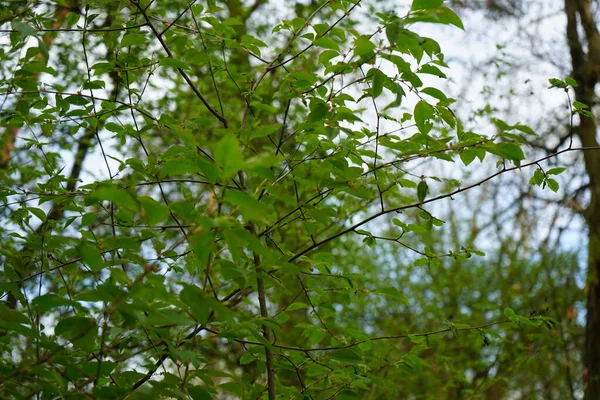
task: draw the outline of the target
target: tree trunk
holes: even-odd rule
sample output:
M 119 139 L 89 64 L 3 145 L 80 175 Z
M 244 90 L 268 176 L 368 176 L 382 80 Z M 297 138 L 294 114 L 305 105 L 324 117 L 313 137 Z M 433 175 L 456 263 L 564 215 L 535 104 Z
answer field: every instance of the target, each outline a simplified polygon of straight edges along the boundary
M 587 307 L 584 352 L 584 387 L 586 400 L 593 400 L 600 399 L 600 243 L 600 153 L 596 151 L 584 151 L 584 160 L 589 179 L 590 197 L 590 203 L 585 212 L 589 238 L 588 244 Z M 575 90 L 576 100 L 591 106 L 595 103 L 596 97 L 594 91 L 597 82 L 600 69 L 600 36 L 591 6 L 591 0 L 565 0 L 565 11 L 567 18 L 567 37 L 572 63 L 572 75 L 577 81 L 579 85 Z M 577 130 L 577 134 L 584 147 L 598 147 L 596 120 L 589 118 L 581 117 L 581 121 Z M 579 35 L 579 23 L 584 34 L 582 39 Z

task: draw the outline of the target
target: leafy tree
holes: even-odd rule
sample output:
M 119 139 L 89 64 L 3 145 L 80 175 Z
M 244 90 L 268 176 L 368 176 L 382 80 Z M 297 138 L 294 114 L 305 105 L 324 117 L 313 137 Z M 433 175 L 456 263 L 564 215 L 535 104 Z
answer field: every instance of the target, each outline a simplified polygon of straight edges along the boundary
M 497 21 L 488 20 L 486 32 L 505 31 L 508 25 L 517 24 L 521 27 L 509 40 L 510 45 L 503 47 L 502 51 L 511 64 L 506 63 L 503 72 L 514 78 L 525 71 L 530 79 L 535 71 L 552 69 L 562 75 L 571 75 L 578 83 L 570 88 L 559 82 L 555 82 L 557 87 L 563 88 L 574 101 L 572 107 L 565 108 L 562 104 L 552 112 L 555 118 L 549 118 L 547 114 L 530 113 L 530 123 L 540 128 L 540 137 L 529 141 L 531 145 L 546 154 L 554 154 L 561 148 L 577 146 L 598 147 L 597 123 L 594 114 L 597 98 L 595 91 L 598 79 L 598 62 L 595 49 L 598 44 L 598 22 L 593 1 L 577 1 L 528 2 L 512 1 L 499 1 L 487 2 L 487 8 L 482 4 L 475 5 L 474 9 L 486 8 Z M 579 230 L 583 230 L 587 236 L 587 275 L 584 283 L 587 305 L 585 316 L 585 344 L 582 349 L 584 369 L 580 375 L 584 385 L 586 399 L 600 398 L 600 341 L 596 333 L 600 327 L 599 286 L 598 223 L 597 178 L 598 170 L 598 154 L 594 151 L 585 151 L 570 157 L 570 162 L 576 165 L 563 180 L 567 184 L 559 197 L 551 199 L 541 197 L 537 204 L 558 205 Z M 545 94 L 529 89 L 531 95 L 528 104 L 542 103 L 549 98 Z M 510 84 L 513 89 L 521 84 L 513 79 Z M 507 113 L 519 112 L 517 107 L 511 107 Z M 565 123 L 570 114 L 574 122 Z M 563 228 L 554 233 L 559 236 L 564 232 Z M 452 2 L 458 6 L 463 6 L 462 2 Z M 498 5 L 502 6 L 503 12 L 498 12 Z M 584 228 L 579 227 L 579 221 L 583 222 Z M 541 214 L 533 213 L 534 219 Z
M 468 128 L 455 116 L 455 101 L 432 83 L 449 72 L 439 44 L 425 35 L 431 23 L 464 28 L 460 18 L 440 0 L 417 0 L 391 14 L 378 3 L 338 0 L 280 9 L 265 2 L 153 2 L 100 0 L 87 2 L 16 2 L 0 6 L 5 45 L 0 52 L 3 109 L 1 261 L 2 275 L 0 390 L 3 398 L 344 398 L 445 397 L 460 398 L 486 393 L 540 393 L 516 376 L 550 351 L 569 362 L 568 329 L 537 312 L 541 293 L 536 286 L 519 288 L 533 293 L 527 302 L 503 292 L 501 299 L 480 294 L 463 299 L 454 278 L 478 292 L 515 283 L 510 271 L 483 279 L 487 264 L 470 257 L 485 255 L 474 247 L 475 237 L 459 242 L 460 217 L 442 217 L 438 206 L 504 175 L 535 166 L 531 182 L 557 191 L 559 169 L 543 169 L 543 162 L 557 154 L 526 162 L 522 146 L 534 132 L 526 125 L 494 119 L 496 130 L 492 135 Z M 577 263 L 568 255 L 547 252 L 542 259 L 510 257 L 542 278 L 551 262 L 566 265 L 553 282 L 567 282 Z M 496 171 L 473 179 L 465 174 L 490 160 Z M 542 389 L 552 396 L 574 391 L 569 382 Z M 454 164 L 458 179 L 432 172 Z M 562 89 L 577 85 L 571 78 L 551 82 Z M 552 303 L 561 314 L 576 300 Z M 565 366 L 548 363 L 543 370 L 553 374 Z M 503 390 L 500 383 L 511 376 L 515 381 Z M 582 103 L 575 103 L 576 111 L 587 114 Z

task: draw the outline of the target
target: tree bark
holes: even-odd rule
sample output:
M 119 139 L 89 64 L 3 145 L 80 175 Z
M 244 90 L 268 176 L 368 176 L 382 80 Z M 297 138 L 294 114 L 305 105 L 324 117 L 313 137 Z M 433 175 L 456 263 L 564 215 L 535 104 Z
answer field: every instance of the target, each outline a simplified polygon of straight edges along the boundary
M 584 380 L 585 400 L 591 400 L 600 399 L 600 237 L 600 153 L 593 151 L 584 152 L 585 167 L 589 178 L 590 202 L 585 211 L 585 216 L 588 227 L 588 269 L 586 289 L 587 293 L 587 306 L 584 353 Z M 600 36 L 597 25 L 592 12 L 590 0 L 565 0 L 565 11 L 567 18 L 567 39 L 572 61 L 572 75 L 577 81 L 579 85 L 575 90 L 576 100 L 589 105 L 594 104 L 596 97 L 594 90 L 598 79 L 600 68 Z M 589 147 L 598 146 L 597 131 L 597 125 L 594 119 L 582 117 L 576 133 L 584 146 Z M 578 29 L 581 25 L 585 37 L 580 37 Z

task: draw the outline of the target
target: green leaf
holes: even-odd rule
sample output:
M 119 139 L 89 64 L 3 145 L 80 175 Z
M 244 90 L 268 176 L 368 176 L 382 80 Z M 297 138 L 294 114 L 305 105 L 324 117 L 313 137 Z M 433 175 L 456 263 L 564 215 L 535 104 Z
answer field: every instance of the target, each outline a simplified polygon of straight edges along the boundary
M 398 40 L 404 30 L 404 23 L 399 17 L 394 17 L 391 23 L 386 26 L 386 35 L 391 45 L 395 44 Z
M 27 210 L 36 216 L 40 221 L 44 222 L 46 219 L 46 215 L 44 211 L 42 209 L 34 207 L 27 207 Z
M 514 143 L 503 142 L 498 144 L 497 146 L 499 150 L 501 155 L 505 158 L 516 161 L 520 161 L 525 159 L 525 156 L 521 148 L 518 144 Z
M 448 99 L 446 95 L 441 91 L 438 89 L 431 87 L 427 87 L 419 90 L 421 91 L 419 92 L 427 94 L 439 100 L 443 101 Z
M 251 130 L 249 136 L 250 140 L 258 138 L 266 137 L 277 132 L 281 129 L 281 125 L 279 124 L 271 124 L 269 125 L 262 125 Z
M 92 271 L 97 272 L 101 270 L 104 266 L 104 261 L 98 248 L 84 241 L 79 247 L 79 253 L 83 261 Z
M 17 31 L 21 34 L 25 36 L 36 36 L 37 34 L 37 30 L 33 26 L 20 22 L 16 21 L 12 21 L 11 24 L 12 29 L 16 30 Z
M 142 196 L 138 198 L 145 212 L 147 218 L 150 225 L 153 226 L 157 224 L 166 218 L 169 214 L 169 208 L 165 204 L 158 202 L 150 197 L 146 196 Z
M 337 359 L 346 363 L 351 364 L 359 363 L 362 361 L 362 357 L 354 351 L 349 349 L 339 349 L 331 352 L 330 355 L 332 358 Z
M 443 0 L 413 0 L 411 7 L 411 10 L 418 10 L 435 8 L 439 7 L 443 4 Z
M 62 336 L 76 346 L 90 351 L 95 345 L 96 338 L 98 333 L 98 329 L 96 321 L 91 318 L 76 316 L 72 316 L 59 321 L 55 328 L 54 333 L 58 336 Z
M 511 318 L 517 315 L 515 313 L 511 308 L 505 308 L 503 313 L 507 318 Z
M 122 40 L 121 41 L 121 45 L 122 47 L 126 47 L 134 45 L 140 45 L 145 44 L 148 40 L 146 36 L 146 35 L 138 33 L 126 33 L 128 34 L 124 35 Z M 166 64 L 161 64 L 164 65 L 168 65 Z
M 329 38 L 323 38 L 316 39 L 313 43 L 315 46 L 328 49 L 335 50 L 339 51 L 340 49 L 339 44 L 333 40 Z
M 104 182 L 99 184 L 94 192 L 89 195 L 89 199 L 93 201 L 109 201 L 120 207 L 124 207 L 131 210 L 139 210 L 139 202 L 133 193 L 128 189 L 118 188 L 115 184 Z
M 236 138 L 231 134 L 227 134 L 215 145 L 214 154 L 214 159 L 217 165 L 221 167 L 223 178 L 228 179 L 235 175 L 243 166 L 243 157 L 239 147 L 239 144 Z
M 91 81 L 88 81 L 86 82 L 82 85 L 83 89 L 104 89 L 106 85 L 106 83 L 104 81 L 100 80 L 95 80 Z
M 553 168 L 547 171 L 546 174 L 549 175 L 558 175 L 565 171 L 567 169 L 563 167 L 556 167 L 558 168 Z
M 416 267 L 424 265 L 428 265 L 429 261 L 429 259 L 428 257 L 424 257 L 416 260 L 414 260 L 416 261 L 412 264 Z
M 322 100 L 317 98 L 313 98 L 310 102 L 309 108 L 310 108 L 309 120 L 315 122 L 322 120 L 329 112 L 329 107 L 326 102 Z
M 212 400 L 213 398 L 211 394 L 203 387 L 199 386 L 192 386 L 187 388 L 187 391 L 190 396 L 193 400 Z
M 173 58 L 168 57 L 170 58 L 163 58 L 159 60 L 159 64 L 165 66 L 176 68 L 184 69 L 187 68 L 187 64 L 180 60 Z
M 239 190 L 231 190 L 226 192 L 225 197 L 225 201 L 235 206 L 239 207 L 241 213 L 246 220 L 262 221 L 268 216 L 268 209 L 266 205 L 249 195 Z
M 380 95 L 381 95 L 383 88 L 383 84 L 386 78 L 386 75 L 378 69 L 376 68 L 372 68 L 367 75 L 373 76 L 372 81 L 372 92 L 374 97 L 376 98 Z
M 428 193 L 429 189 L 427 182 L 424 180 L 422 180 L 418 183 L 417 188 L 417 194 L 419 202 L 423 202 Z
M 514 128 L 524 133 L 529 134 L 533 136 L 537 136 L 537 135 L 533 129 L 528 126 L 520 124 L 516 124 L 515 126 L 514 124 Z
M 550 78 L 549 81 L 550 85 L 549 88 L 557 88 L 566 89 L 568 85 L 563 81 L 559 79 L 555 78 Z
M 433 65 L 429 64 L 424 64 L 419 68 L 418 73 L 434 75 L 442 78 L 446 78 L 447 77 L 440 69 Z
M 210 305 L 204 297 L 202 290 L 196 286 L 186 284 L 180 293 L 179 297 L 183 304 L 190 308 L 191 312 L 197 319 L 199 323 L 203 324 L 207 323 L 208 319 L 210 315 Z
M 294 310 L 308 308 L 308 306 L 306 303 L 300 302 L 295 302 L 288 306 L 286 310 L 288 311 L 292 311 Z
M 450 24 L 455 26 L 463 30 L 464 30 L 464 26 L 459 16 L 455 12 L 450 9 L 446 7 L 441 7 L 437 14 L 439 19 L 439 23 L 446 24 Z
M 43 314 L 51 310 L 64 306 L 73 304 L 72 302 L 62 297 L 51 293 L 50 293 L 34 298 L 31 303 L 34 310 L 38 312 Z
M 246 352 L 240 359 L 239 361 L 240 365 L 246 365 L 256 361 L 256 358 L 254 354 L 250 352 Z
M 421 99 L 415 106 L 413 114 L 415 122 L 421 133 L 427 133 L 431 130 L 433 125 L 428 121 L 434 117 L 434 108 L 426 102 Z
M 459 153 L 459 156 L 464 165 L 467 166 L 477 157 L 477 153 L 475 150 L 471 149 L 467 149 L 462 151 Z
M 547 187 L 548 186 L 553 192 L 557 192 L 559 188 L 559 185 L 557 181 L 553 179 L 550 178 L 546 180 Z
M 371 42 L 368 36 L 361 36 L 355 40 L 354 45 L 354 56 L 361 58 L 363 57 L 368 57 L 373 54 L 374 50 L 375 50 L 376 46 L 375 44 Z
M 392 299 L 396 300 L 401 304 L 410 304 L 410 303 L 407 298 L 398 291 L 399 290 L 392 286 L 386 286 L 384 287 L 376 290 L 375 292 L 379 294 L 381 294 Z
M 566 84 L 572 87 L 578 87 L 576 80 L 570 77 L 566 77 L 564 81 Z
M 539 169 L 535 170 L 533 175 L 529 182 L 529 184 L 534 184 L 538 186 L 540 186 L 543 182 L 545 177 L 542 171 L 538 168 Z
M 448 24 L 453 25 L 459 28 L 464 30 L 463 24 L 459 16 L 455 12 L 450 9 L 446 7 L 440 7 L 432 9 L 420 10 L 413 11 L 406 19 L 406 23 L 422 22 L 435 23 Z

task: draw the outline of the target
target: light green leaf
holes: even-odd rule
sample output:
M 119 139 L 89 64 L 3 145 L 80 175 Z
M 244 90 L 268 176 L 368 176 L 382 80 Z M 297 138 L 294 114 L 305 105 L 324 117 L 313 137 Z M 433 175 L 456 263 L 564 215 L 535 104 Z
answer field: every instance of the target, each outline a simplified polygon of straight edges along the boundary
M 406 297 L 398 291 L 399 290 L 392 286 L 387 286 L 376 290 L 376 293 L 381 294 L 392 299 L 396 300 L 401 304 L 410 304 L 410 303 Z
M 428 9 L 440 7 L 443 3 L 443 0 L 413 0 L 411 7 L 411 10 L 415 10 Z
M 438 8 L 422 10 L 417 10 L 411 13 L 406 19 L 406 23 L 424 22 L 433 23 L 448 24 L 453 25 L 459 28 L 464 30 L 463 24 L 459 16 L 455 12 L 450 9 L 446 7 L 438 7 Z
M 474 150 L 470 149 L 462 150 L 459 154 L 459 156 L 464 165 L 467 166 L 476 158 L 477 154 L 478 153 Z
M 339 51 L 340 49 L 339 44 L 333 40 L 329 38 L 323 38 L 316 39 L 313 43 L 315 46 L 328 49 L 335 50 Z
M 109 201 L 120 207 L 124 207 L 131 210 L 139 210 L 139 203 L 133 193 L 129 189 L 119 188 L 115 185 L 111 183 L 103 182 L 97 186 L 96 190 L 89 195 L 90 200 L 95 201 Z
M 187 64 L 180 60 L 173 58 L 168 57 L 170 58 L 164 58 L 159 60 L 159 64 L 165 66 L 176 68 L 184 69 L 187 68 Z
M 386 35 L 390 44 L 394 45 L 404 30 L 404 25 L 403 21 L 399 18 L 395 17 L 391 23 L 386 26 Z
M 415 122 L 421 133 L 428 133 L 432 128 L 432 124 L 428 121 L 434 117 L 434 108 L 425 101 L 421 100 L 415 106 L 413 114 Z
M 539 169 L 535 170 L 533 175 L 529 181 L 529 184 L 533 184 L 539 186 L 543 183 L 544 179 L 544 175 L 542 171 L 538 168 Z
M 576 80 L 571 77 L 566 77 L 564 81 L 567 84 L 572 87 L 578 87 L 578 82 L 577 84 Z
M 354 56 L 355 56 L 360 58 L 364 56 L 368 57 L 372 54 L 376 47 L 376 45 L 370 41 L 369 36 L 361 36 L 355 40 L 354 45 Z
M 550 85 L 549 88 L 558 88 L 565 89 L 569 86 L 565 82 L 557 78 L 550 78 L 549 81 Z
M 418 73 L 434 75 L 442 78 L 446 78 L 447 76 L 437 67 L 433 65 L 429 64 L 424 64 L 419 68 Z
M 268 209 L 266 205 L 253 197 L 239 190 L 229 190 L 225 195 L 225 201 L 235 206 L 239 207 L 241 213 L 245 219 L 249 220 L 262 221 L 267 217 Z
M 516 315 L 514 311 L 510 308 L 505 308 L 503 313 L 507 318 L 511 318 L 515 316 Z
M 556 167 L 558 168 L 553 168 L 547 171 L 546 174 L 549 175 L 558 175 L 565 171 L 567 169 L 563 167 Z
M 265 137 L 275 133 L 281 129 L 281 125 L 279 124 L 271 124 L 269 125 L 262 125 L 258 127 L 251 129 L 249 136 L 249 139 L 253 139 L 258 138 Z
M 431 87 L 427 87 L 419 90 L 421 91 L 419 92 L 427 94 L 439 100 L 447 100 L 447 96 L 440 90 L 436 88 Z
M 214 159 L 218 166 L 222 167 L 222 176 L 226 179 L 230 178 L 238 172 L 243 166 L 243 157 L 239 147 L 239 144 L 236 138 L 231 134 L 227 134 L 215 145 L 214 154 Z
M 511 143 L 505 142 L 498 144 L 498 148 L 500 152 L 503 157 L 515 161 L 520 161 L 525 159 L 525 156 L 520 146 L 515 143 Z
M 546 180 L 547 187 L 548 186 L 553 192 L 557 192 L 559 188 L 559 185 L 557 181 L 553 179 L 550 178 Z
M 308 306 L 306 303 L 300 302 L 295 302 L 288 306 L 286 310 L 288 311 L 292 311 L 294 310 L 308 308 Z
M 133 45 L 141 45 L 146 43 L 147 39 L 146 35 L 138 33 L 127 33 L 123 38 L 121 41 L 121 47 L 125 47 Z

